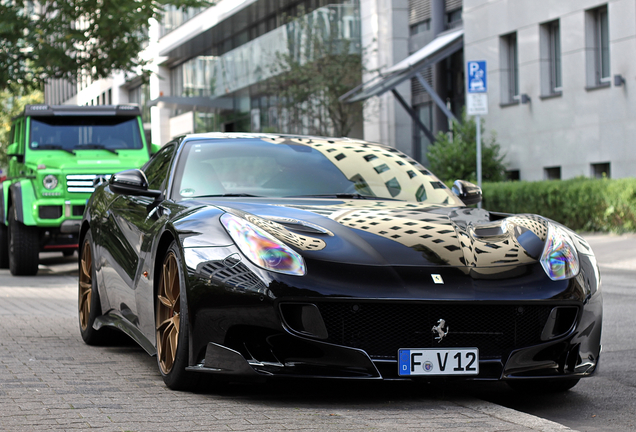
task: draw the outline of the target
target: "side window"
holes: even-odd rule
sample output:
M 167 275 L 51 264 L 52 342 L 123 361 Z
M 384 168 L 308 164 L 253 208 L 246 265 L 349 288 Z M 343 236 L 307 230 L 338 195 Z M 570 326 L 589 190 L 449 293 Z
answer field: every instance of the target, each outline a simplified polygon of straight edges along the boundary
M 152 158 L 142 169 L 146 175 L 149 183 L 149 188 L 157 190 L 161 189 L 162 185 L 169 175 L 169 169 L 173 154 L 176 147 L 175 145 L 166 145 L 158 152 Z
M 14 132 L 12 138 L 12 143 L 17 142 L 20 144 L 18 146 L 20 151 L 23 151 L 23 131 L 22 133 L 24 121 L 23 119 L 19 119 L 15 122 L 14 127 Z

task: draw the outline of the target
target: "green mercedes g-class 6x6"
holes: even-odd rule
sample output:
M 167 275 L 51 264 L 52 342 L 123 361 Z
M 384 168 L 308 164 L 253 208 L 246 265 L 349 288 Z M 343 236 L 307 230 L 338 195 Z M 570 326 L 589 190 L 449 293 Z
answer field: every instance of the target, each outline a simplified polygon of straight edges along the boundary
M 27 105 L 23 114 L 14 119 L 11 135 L 13 141 L 7 148 L 8 174 L 0 189 L 0 268 L 10 268 L 12 275 L 36 275 L 38 268 L 40 251 L 61 251 L 66 255 L 72 254 L 78 247 L 79 228 L 86 203 L 95 187 L 109 179 L 112 174 L 127 169 L 139 167 L 148 160 L 151 150 L 144 137 L 139 107 L 132 105 L 106 106 L 72 106 Z

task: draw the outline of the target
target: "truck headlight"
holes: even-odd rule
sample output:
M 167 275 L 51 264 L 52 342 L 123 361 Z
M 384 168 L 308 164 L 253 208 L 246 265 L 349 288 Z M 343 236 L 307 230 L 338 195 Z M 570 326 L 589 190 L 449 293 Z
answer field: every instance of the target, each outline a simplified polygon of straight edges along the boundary
M 58 181 L 57 177 L 51 174 L 44 176 L 43 183 L 43 187 L 49 190 L 51 190 L 58 186 Z

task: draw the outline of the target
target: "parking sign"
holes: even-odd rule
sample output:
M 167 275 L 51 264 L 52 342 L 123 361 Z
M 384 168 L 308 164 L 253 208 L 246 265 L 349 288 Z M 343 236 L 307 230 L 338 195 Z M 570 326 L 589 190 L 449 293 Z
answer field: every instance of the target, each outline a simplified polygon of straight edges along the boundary
M 486 61 L 468 61 L 467 64 L 467 93 L 487 93 L 487 76 Z

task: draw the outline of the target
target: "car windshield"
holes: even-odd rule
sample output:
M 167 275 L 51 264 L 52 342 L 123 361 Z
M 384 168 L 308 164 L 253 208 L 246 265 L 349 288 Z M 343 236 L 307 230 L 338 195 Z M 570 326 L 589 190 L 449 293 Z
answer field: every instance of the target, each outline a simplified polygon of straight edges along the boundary
M 29 147 L 34 150 L 61 150 L 69 152 L 74 152 L 78 150 L 105 150 L 113 152 L 117 150 L 134 149 L 142 149 L 142 143 L 137 118 L 117 116 L 100 117 L 74 116 L 58 116 L 56 117 L 48 117 L 32 118 L 30 124 L 30 134 Z
M 176 199 L 228 196 L 286 197 L 314 197 L 356 199 L 388 199 L 443 204 L 462 205 L 446 186 L 420 164 L 406 155 L 390 147 L 359 142 L 278 137 L 274 138 L 250 138 L 193 140 L 186 143 L 179 159 L 175 175 L 172 195 Z

